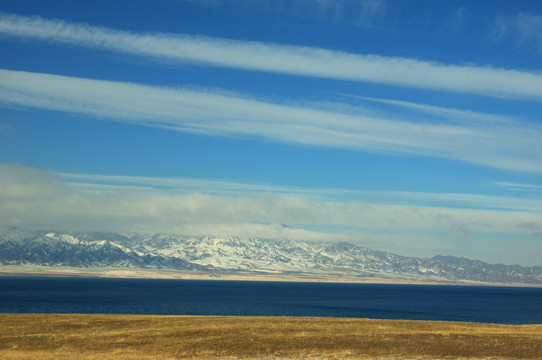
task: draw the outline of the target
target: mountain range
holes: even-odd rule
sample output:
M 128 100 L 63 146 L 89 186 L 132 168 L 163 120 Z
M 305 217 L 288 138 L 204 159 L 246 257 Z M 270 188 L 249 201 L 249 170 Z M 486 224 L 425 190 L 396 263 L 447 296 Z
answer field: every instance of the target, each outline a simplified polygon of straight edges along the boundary
M 36 266 L 82 268 L 158 269 L 185 272 L 208 273 L 230 273 L 235 272 L 267 274 L 311 274 L 323 277 L 330 274 L 342 274 L 346 276 L 359 277 L 383 276 L 387 277 L 400 276 L 415 280 L 450 281 L 463 281 L 507 283 L 542 284 L 542 267 L 527 267 L 516 265 L 490 264 L 481 261 L 451 256 L 437 256 L 430 258 L 406 257 L 387 252 L 379 251 L 344 242 L 314 242 L 283 240 L 271 240 L 249 237 L 227 236 L 220 237 L 206 236 L 197 237 L 158 233 L 152 234 L 131 234 L 96 232 L 62 232 L 32 231 L 11 226 L 0 227 L 0 265 Z

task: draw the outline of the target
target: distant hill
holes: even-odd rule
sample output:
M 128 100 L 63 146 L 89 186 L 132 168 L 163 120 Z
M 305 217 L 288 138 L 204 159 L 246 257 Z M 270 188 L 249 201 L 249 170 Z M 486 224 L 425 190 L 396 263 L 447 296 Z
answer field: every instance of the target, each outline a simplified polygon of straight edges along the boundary
M 130 234 L 91 232 L 36 232 L 14 227 L 0 227 L 0 265 L 35 265 L 55 267 L 96 268 L 121 268 L 162 269 L 197 272 L 229 272 L 233 271 L 287 273 L 307 273 L 325 276 L 331 273 L 341 273 L 356 276 L 406 276 L 413 279 L 444 281 L 471 281 L 509 283 L 542 284 L 542 267 L 527 267 L 516 265 L 488 264 L 481 261 L 449 256 L 437 256 L 429 258 L 406 257 L 387 252 L 377 251 L 344 242 L 313 243 L 309 242 L 284 240 L 276 241 L 257 238 L 232 236 L 216 237 L 195 237 L 167 234 Z

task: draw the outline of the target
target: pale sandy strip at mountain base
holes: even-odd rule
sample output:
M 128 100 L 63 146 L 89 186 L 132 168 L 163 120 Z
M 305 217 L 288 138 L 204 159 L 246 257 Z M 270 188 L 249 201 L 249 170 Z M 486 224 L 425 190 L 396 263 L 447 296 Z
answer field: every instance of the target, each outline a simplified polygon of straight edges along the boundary
M 182 272 L 178 270 L 159 269 L 113 268 L 73 268 L 61 267 L 5 265 L 0 267 L 0 276 L 66 276 L 89 277 L 120 278 L 163 279 L 196 280 L 215 280 L 254 281 L 314 282 L 390 284 L 456 285 L 531 287 L 542 287 L 542 284 L 518 283 L 507 282 L 507 283 L 458 280 L 435 279 L 395 274 L 382 274 L 360 273 L 356 274 L 351 272 L 321 274 L 323 273 L 308 273 L 304 272 L 292 273 L 261 271 L 231 271 L 202 273 L 194 272 Z

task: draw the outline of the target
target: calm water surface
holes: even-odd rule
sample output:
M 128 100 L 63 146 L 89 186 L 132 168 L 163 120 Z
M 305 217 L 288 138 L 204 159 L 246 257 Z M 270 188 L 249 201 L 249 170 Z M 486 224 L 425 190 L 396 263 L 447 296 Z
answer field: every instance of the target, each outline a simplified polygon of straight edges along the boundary
M 0 278 L 0 313 L 85 313 L 140 314 L 216 315 L 311 316 L 464 321 L 510 324 L 542 324 L 542 288 L 477 287 L 473 286 L 406 285 L 272 282 L 142 279 L 121 279 L 66 277 L 34 277 L 9 276 Z

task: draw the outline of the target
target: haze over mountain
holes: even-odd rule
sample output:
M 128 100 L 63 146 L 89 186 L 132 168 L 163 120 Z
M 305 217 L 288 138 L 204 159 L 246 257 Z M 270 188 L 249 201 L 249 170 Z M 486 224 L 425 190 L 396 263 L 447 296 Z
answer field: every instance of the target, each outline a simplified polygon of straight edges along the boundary
M 14 227 L 1 227 L 0 232 L 0 263 L 7 269 L 10 265 L 83 268 L 99 268 L 175 270 L 179 272 L 222 273 L 240 272 L 258 274 L 309 274 L 321 276 L 342 274 L 349 277 L 400 276 L 414 280 L 463 281 L 509 283 L 542 284 L 542 267 L 525 267 L 517 265 L 488 264 L 481 261 L 449 256 L 435 256 L 431 258 L 408 257 L 370 249 L 345 242 L 314 242 L 283 240 L 269 240 L 251 237 L 228 236 L 220 237 L 208 236 L 196 237 L 168 234 L 130 234 L 95 232 L 37 232 Z

